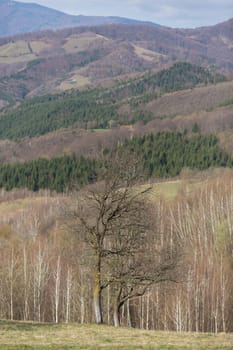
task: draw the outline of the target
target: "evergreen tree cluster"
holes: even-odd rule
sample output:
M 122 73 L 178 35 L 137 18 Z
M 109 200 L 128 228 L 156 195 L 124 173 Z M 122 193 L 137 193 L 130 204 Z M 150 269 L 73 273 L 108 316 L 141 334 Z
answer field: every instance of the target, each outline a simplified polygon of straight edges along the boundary
M 227 79 L 222 75 L 215 75 L 211 73 L 206 69 L 200 66 L 196 65 L 186 62 L 177 62 L 168 69 L 164 69 L 156 73 L 147 72 L 143 77 L 131 81 L 129 85 L 128 81 L 125 85 L 125 89 L 128 90 L 128 94 L 135 95 L 140 95 L 148 91 L 152 92 L 157 91 L 161 93 L 165 93 L 192 88 L 199 84 L 212 84 L 218 82 L 222 82 Z
M 70 127 L 74 125 L 81 127 L 85 127 L 88 122 L 92 122 L 95 129 L 96 128 L 107 128 L 109 120 L 113 120 L 118 117 L 115 105 L 114 104 L 105 99 L 104 103 L 98 96 L 98 90 L 92 90 L 94 91 L 80 92 L 66 93 L 55 96 L 47 96 L 33 99 L 22 104 L 21 109 L 13 109 L 5 113 L 0 119 L 0 138 L 5 139 L 5 138 L 12 139 L 22 138 L 27 136 L 32 137 L 45 134 L 58 129 Z
M 233 167 L 233 159 L 223 150 L 219 147 L 217 138 L 212 135 L 193 135 L 189 137 L 181 133 L 175 132 L 160 132 L 156 134 L 151 134 L 125 141 L 121 147 L 121 151 L 128 151 L 138 155 L 139 159 L 143 159 L 143 166 L 145 173 L 148 177 L 159 177 L 163 178 L 177 176 L 185 166 L 193 169 L 203 170 L 211 167 Z M 78 158 L 74 155 L 64 155 L 66 156 L 49 159 L 38 159 L 26 163 L 4 164 L 0 164 L 0 188 L 4 188 L 8 190 L 15 188 L 27 188 L 33 191 L 41 189 L 48 189 L 60 192 L 71 189 L 73 185 L 82 186 L 94 182 L 100 174 L 100 162 L 83 157 Z
M 144 169 L 149 177 L 171 177 L 179 175 L 182 169 L 186 167 L 193 169 L 203 170 L 212 167 L 232 167 L 233 161 L 231 157 L 223 150 L 219 147 L 217 138 L 212 135 L 194 135 L 190 137 L 178 132 L 158 132 L 160 133 L 146 135 L 142 137 L 135 137 L 131 140 L 127 140 L 123 147 L 139 155 L 144 161 Z
M 50 189 L 59 192 L 63 192 L 70 189 L 74 184 L 77 186 L 82 186 L 88 183 L 95 181 L 97 174 L 97 162 L 83 157 L 77 159 L 74 155 L 70 156 L 66 155 L 64 156 L 51 159 L 38 159 L 26 163 L 4 164 L 0 164 L 0 187 L 9 190 L 16 188 L 27 188 L 33 191 L 37 191 L 40 189 Z

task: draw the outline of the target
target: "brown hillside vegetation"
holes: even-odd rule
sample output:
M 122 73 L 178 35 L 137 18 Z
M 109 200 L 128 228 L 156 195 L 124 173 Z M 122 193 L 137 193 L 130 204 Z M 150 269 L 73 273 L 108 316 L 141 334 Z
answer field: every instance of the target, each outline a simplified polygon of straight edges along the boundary
M 231 81 L 216 85 L 197 87 L 187 90 L 182 91 L 178 91 L 174 93 L 164 95 L 156 100 L 148 103 L 145 107 L 145 109 L 152 112 L 155 117 L 173 117 L 177 115 L 188 115 L 194 112 L 199 112 L 205 110 L 210 110 L 216 108 L 219 104 L 225 100 L 232 98 L 233 94 L 233 82 Z
M 13 163 L 17 161 L 26 161 L 38 158 L 50 158 L 61 155 L 75 153 L 79 155 L 89 156 L 94 158 L 98 156 L 102 153 L 104 148 L 114 148 L 118 143 L 131 135 L 131 131 L 126 128 L 118 128 L 115 130 L 109 130 L 103 131 L 101 130 L 87 131 L 80 129 L 62 130 L 55 132 L 49 133 L 43 136 L 37 137 L 31 139 L 27 138 L 17 141 L 10 141 L 6 140 L 0 141 L 0 147 L 1 149 L 0 158 L 2 162 Z
M 62 82 L 72 78 L 74 74 L 87 77 L 90 82 L 99 82 L 107 78 L 119 77 L 125 74 L 138 73 L 147 69 L 160 70 L 177 61 L 187 61 L 221 70 L 230 75 L 233 69 L 232 64 L 233 60 L 231 23 L 232 19 L 217 26 L 202 28 L 192 31 L 142 25 L 111 25 L 92 27 L 80 27 L 63 30 L 24 34 L 9 38 L 0 38 L 0 90 L 16 99 L 31 95 L 57 91 Z M 3 95 L 0 99 L 5 100 Z
M 211 27 L 205 27 L 199 28 L 192 30 L 188 30 L 182 31 L 186 37 L 192 38 L 191 39 L 200 43 L 205 44 L 208 42 L 208 51 L 207 55 L 211 55 L 215 52 L 216 59 L 212 61 L 215 63 L 220 59 L 225 67 L 229 66 L 227 62 L 230 56 L 230 49 L 232 52 L 233 38 L 233 17 L 231 19 L 223 23 L 218 24 Z M 227 53 L 225 50 L 226 45 L 229 50 Z

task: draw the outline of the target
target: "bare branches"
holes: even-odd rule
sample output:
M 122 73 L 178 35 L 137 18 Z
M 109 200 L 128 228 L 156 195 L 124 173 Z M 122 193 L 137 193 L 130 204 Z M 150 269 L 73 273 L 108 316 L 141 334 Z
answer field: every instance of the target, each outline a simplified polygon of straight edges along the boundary
M 96 323 L 103 322 L 102 295 L 103 291 L 107 286 L 111 286 L 113 303 L 115 312 L 114 317 L 114 322 L 119 325 L 119 310 L 127 300 L 143 295 L 150 286 L 158 282 L 175 279 L 171 276 L 175 268 L 175 255 L 169 257 L 165 249 L 171 249 L 155 240 L 153 211 L 147 197 L 151 186 L 140 186 L 141 174 L 139 162 L 126 154 L 115 153 L 108 161 L 104 160 L 100 182 L 87 188 L 83 191 L 74 193 L 68 213 L 69 223 L 72 229 L 86 245 L 92 249 L 93 288 L 93 297 Z M 156 245 L 152 242 L 156 241 Z

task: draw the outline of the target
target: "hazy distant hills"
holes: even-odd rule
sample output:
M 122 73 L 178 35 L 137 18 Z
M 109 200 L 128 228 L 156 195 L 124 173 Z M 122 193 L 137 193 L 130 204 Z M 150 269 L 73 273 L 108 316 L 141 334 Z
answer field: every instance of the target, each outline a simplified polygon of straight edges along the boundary
M 54 29 L 84 25 L 89 26 L 95 25 L 116 23 L 131 24 L 144 23 L 142 22 L 125 18 L 115 17 L 80 16 L 73 16 L 33 3 L 21 3 L 9 0 L 0 0 L 0 36 L 7 36 L 19 33 L 31 32 L 49 29 Z M 152 25 L 156 24 L 150 23 Z

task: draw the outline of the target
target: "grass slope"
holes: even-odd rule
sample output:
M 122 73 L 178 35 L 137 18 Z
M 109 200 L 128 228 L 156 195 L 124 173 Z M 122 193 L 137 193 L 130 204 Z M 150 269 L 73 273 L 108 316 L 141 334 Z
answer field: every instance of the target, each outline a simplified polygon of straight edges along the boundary
M 232 349 L 233 339 L 233 334 L 205 334 L 162 332 L 157 332 L 126 328 L 113 328 L 109 326 L 85 325 L 70 324 L 66 325 L 44 324 L 16 322 L 8 322 L 2 321 L 0 324 L 0 350 L 24 350 L 28 349 L 41 350 L 50 350 L 55 349 L 57 350 L 80 349 L 101 350 L 99 349 L 112 350 L 116 349 L 121 350 L 153 350 L 184 350 L 188 349 L 197 350 L 228 350 Z

